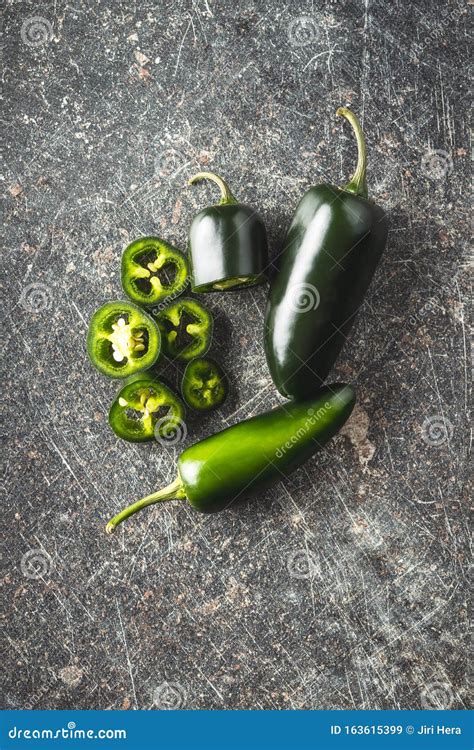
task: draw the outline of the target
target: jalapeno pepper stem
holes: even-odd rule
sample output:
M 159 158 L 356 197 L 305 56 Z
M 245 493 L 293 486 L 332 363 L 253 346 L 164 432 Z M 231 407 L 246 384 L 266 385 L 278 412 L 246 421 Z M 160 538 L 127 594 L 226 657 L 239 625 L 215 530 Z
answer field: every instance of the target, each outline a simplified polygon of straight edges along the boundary
M 112 518 L 107 524 L 105 528 L 106 533 L 110 534 L 114 532 L 117 525 L 128 518 L 132 515 L 144 508 L 155 503 L 179 499 L 180 500 L 186 499 L 186 494 L 180 477 L 178 476 L 173 482 L 164 488 L 128 506 Z
M 199 181 L 207 179 L 212 181 L 217 184 L 221 191 L 221 199 L 218 205 L 237 204 L 237 201 L 231 192 L 229 187 L 225 181 L 217 174 L 210 172 L 200 172 L 191 177 L 188 181 L 188 185 L 192 185 Z
M 368 192 L 366 178 L 366 149 L 364 137 L 360 122 L 354 113 L 346 107 L 341 107 L 336 110 L 336 115 L 342 116 L 347 119 L 353 128 L 356 139 L 358 151 L 358 159 L 356 169 L 349 183 L 344 186 L 344 190 L 354 193 L 363 197 L 368 197 Z

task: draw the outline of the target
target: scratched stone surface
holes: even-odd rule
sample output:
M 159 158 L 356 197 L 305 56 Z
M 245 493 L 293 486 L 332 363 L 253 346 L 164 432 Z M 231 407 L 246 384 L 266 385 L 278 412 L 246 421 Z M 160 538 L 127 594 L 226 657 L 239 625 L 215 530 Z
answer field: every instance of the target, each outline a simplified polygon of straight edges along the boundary
M 2 703 L 9 708 L 281 709 L 466 707 L 467 587 L 467 516 L 469 349 L 466 331 L 468 232 L 468 2 L 400 3 L 357 0 L 266 2 L 80 0 L 47 2 L 7 0 L 5 15 L 6 162 L 3 177 L 7 230 L 2 259 L 4 285 L 3 384 L 4 419 L 3 602 L 6 636 L 2 659 Z M 107 409 L 118 386 L 93 369 L 84 351 L 88 320 L 101 303 L 122 296 L 119 275 L 120 254 L 130 239 L 156 232 L 184 250 L 191 216 L 217 195 L 210 186 L 186 187 L 186 178 L 203 167 L 223 174 L 241 200 L 258 208 L 268 227 L 272 257 L 277 255 L 296 204 L 307 187 L 324 179 L 340 185 L 354 169 L 355 149 L 349 127 L 334 115 L 338 105 L 351 105 L 363 120 L 369 151 L 369 189 L 390 216 L 389 244 L 356 324 L 330 379 L 355 383 L 359 404 L 344 431 L 318 456 L 274 489 L 216 516 L 201 516 L 181 502 L 148 509 L 108 538 L 103 524 L 125 503 L 173 480 L 178 452 L 200 437 L 280 403 L 265 364 L 262 342 L 266 287 L 205 298 L 215 317 L 214 353 L 231 380 L 231 397 L 222 409 L 206 419 L 188 418 L 182 442 L 172 446 L 128 444 L 116 438 L 107 425 Z M 165 362 L 163 371 L 178 383 L 177 367 Z

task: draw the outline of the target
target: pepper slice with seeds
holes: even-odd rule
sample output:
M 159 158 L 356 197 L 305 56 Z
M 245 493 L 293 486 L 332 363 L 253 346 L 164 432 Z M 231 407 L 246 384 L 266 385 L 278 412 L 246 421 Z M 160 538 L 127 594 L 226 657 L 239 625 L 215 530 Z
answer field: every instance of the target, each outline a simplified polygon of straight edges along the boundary
M 219 364 L 209 358 L 195 358 L 188 363 L 185 369 L 181 388 L 184 401 L 190 407 L 199 411 L 207 411 L 216 408 L 223 403 L 226 398 L 228 389 L 226 379 L 224 373 Z
M 156 362 L 160 353 L 161 343 L 161 336 L 158 326 L 150 316 L 131 302 L 123 301 L 114 301 L 105 304 L 96 311 L 91 320 L 87 338 L 87 346 L 89 357 L 96 368 L 105 375 L 114 378 L 124 378 L 149 368 Z
M 186 361 L 205 354 L 211 344 L 213 325 L 213 319 L 209 311 L 193 298 L 181 298 L 157 314 L 155 318 L 162 336 L 162 344 L 164 353 L 171 358 Z
M 155 439 L 165 442 L 173 440 L 177 434 L 182 434 L 184 429 L 185 408 L 181 400 L 167 385 L 146 373 L 142 373 L 131 377 L 119 391 L 109 411 L 109 423 L 116 436 L 131 442 L 146 442 Z
M 125 292 L 135 303 L 146 306 L 153 306 L 168 298 L 177 296 L 185 289 L 188 279 L 188 264 L 186 258 L 175 248 L 160 238 L 151 236 L 138 239 L 131 243 L 122 254 L 121 273 L 122 285 Z

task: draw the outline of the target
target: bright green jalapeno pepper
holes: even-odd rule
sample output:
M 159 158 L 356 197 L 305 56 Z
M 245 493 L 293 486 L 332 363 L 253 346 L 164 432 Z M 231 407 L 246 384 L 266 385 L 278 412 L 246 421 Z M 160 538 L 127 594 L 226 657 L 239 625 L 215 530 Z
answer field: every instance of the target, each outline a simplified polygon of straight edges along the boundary
M 131 442 L 144 442 L 156 439 L 164 442 L 168 439 L 172 439 L 184 424 L 185 410 L 182 402 L 167 385 L 146 373 L 142 373 L 131 377 L 119 391 L 110 409 L 108 422 L 117 436 Z
M 355 403 L 355 393 L 349 385 L 335 384 L 323 388 L 312 398 L 304 402 L 289 402 L 269 412 L 258 415 L 234 425 L 204 439 L 185 449 L 179 456 L 176 479 L 168 486 L 130 505 L 111 519 L 106 527 L 107 533 L 112 533 L 117 525 L 141 509 L 155 503 L 174 499 L 185 500 L 196 510 L 205 513 L 212 513 L 225 509 L 235 501 L 255 494 L 274 484 L 293 471 L 321 449 L 338 431 L 349 418 Z
M 185 289 L 188 279 L 188 264 L 186 258 L 176 249 L 158 237 L 144 237 L 133 242 L 126 248 L 122 256 L 121 276 L 123 289 L 126 293 L 135 303 L 147 306 L 153 306 L 168 298 L 175 298 Z
M 227 395 L 227 382 L 224 373 L 221 368 L 214 360 L 207 358 L 195 358 L 188 363 L 184 372 L 181 389 L 184 400 L 188 406 L 199 411 L 205 411 L 214 409 L 223 403 Z
M 163 351 L 170 358 L 188 361 L 198 356 L 204 355 L 211 343 L 213 326 L 213 320 L 211 314 L 196 300 L 189 298 L 181 298 L 159 312 L 155 317 L 162 336 Z
M 114 301 L 105 304 L 96 311 L 90 322 L 87 339 L 87 346 L 89 357 L 96 368 L 104 374 L 113 378 L 124 378 L 149 368 L 156 362 L 160 353 L 161 337 L 159 329 L 154 320 L 140 308 L 128 301 Z

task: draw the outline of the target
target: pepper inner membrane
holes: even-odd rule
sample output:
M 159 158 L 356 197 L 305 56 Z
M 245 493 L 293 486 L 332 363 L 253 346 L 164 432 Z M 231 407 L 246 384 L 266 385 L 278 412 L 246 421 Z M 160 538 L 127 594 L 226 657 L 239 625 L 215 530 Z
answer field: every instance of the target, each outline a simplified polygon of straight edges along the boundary
M 127 363 L 130 358 L 138 359 L 148 352 L 148 330 L 143 326 L 131 325 L 129 315 L 125 313 L 117 315 L 115 321 L 111 325 L 111 332 L 107 334 L 108 346 L 108 352 L 113 361 L 119 365 L 123 365 Z
M 191 392 L 198 402 L 213 403 L 219 398 L 222 387 L 221 379 L 218 374 L 212 371 L 208 371 L 207 373 L 193 373 L 191 376 Z
M 158 266 L 158 256 L 155 250 L 151 250 L 143 253 L 134 258 L 134 262 L 141 266 L 149 272 L 149 277 L 132 278 L 133 283 L 139 291 L 148 296 L 153 290 L 152 278 L 157 278 L 163 287 L 170 288 L 174 285 L 177 279 L 179 271 L 179 263 L 172 258 L 166 259 L 162 266 Z
M 163 317 L 163 322 L 165 329 L 167 338 L 171 346 L 177 351 L 183 351 L 196 340 L 196 335 L 190 333 L 187 329 L 188 325 L 202 324 L 202 322 L 199 317 L 196 316 L 186 310 L 183 310 L 180 315 L 179 322 L 176 327 L 168 318 Z
M 143 422 L 145 429 L 153 430 L 153 426 L 160 420 L 170 417 L 170 427 L 172 420 L 175 416 L 173 404 L 161 402 L 161 397 L 151 389 L 142 389 L 131 396 L 132 404 L 123 397 L 119 397 L 119 404 L 124 410 L 124 415 L 126 419 L 134 422 Z M 167 423 L 162 426 L 166 429 Z
M 258 277 L 252 276 L 244 276 L 240 277 L 235 277 L 212 283 L 213 288 L 217 290 L 223 290 L 230 289 L 237 286 L 241 286 L 251 284 L 258 280 Z

